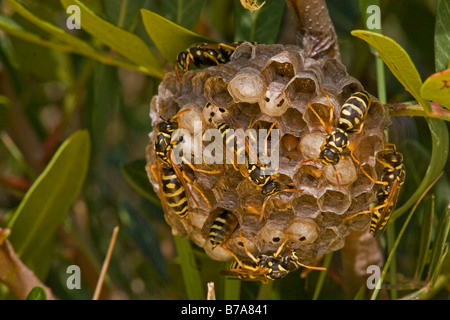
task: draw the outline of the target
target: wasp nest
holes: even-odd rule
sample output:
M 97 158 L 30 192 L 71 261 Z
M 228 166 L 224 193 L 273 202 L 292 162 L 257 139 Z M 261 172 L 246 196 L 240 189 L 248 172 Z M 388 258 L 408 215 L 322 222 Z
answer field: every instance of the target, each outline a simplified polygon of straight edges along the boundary
M 324 164 L 318 160 L 301 163 L 306 160 L 319 157 L 320 150 L 330 131 L 335 128 L 341 107 L 352 94 L 363 89 L 360 83 L 348 74 L 344 66 L 334 59 L 316 60 L 307 57 L 299 47 L 292 45 L 269 45 L 244 43 L 237 47 L 229 63 L 186 72 L 179 83 L 174 73 L 167 73 L 159 87 L 158 95 L 152 98 L 150 114 L 155 129 L 150 134 L 150 141 L 147 151 L 147 173 L 156 191 L 161 189 L 150 168 L 156 164 L 154 146 L 158 123 L 171 118 L 182 109 L 191 109 L 179 116 L 179 125 L 190 132 L 192 137 L 200 138 L 201 143 L 193 143 L 192 152 L 205 150 L 210 142 L 204 134 L 207 129 L 215 128 L 214 112 L 205 111 L 205 105 L 212 105 L 227 113 L 233 121 L 227 124 L 232 128 L 238 126 L 242 128 L 267 129 L 276 122 L 275 128 L 279 130 L 279 165 L 276 179 L 284 188 L 301 190 L 301 192 L 281 192 L 268 199 L 261 221 L 260 214 L 265 197 L 256 185 L 231 164 L 218 164 L 194 163 L 194 167 L 204 171 L 193 170 L 184 163 L 181 167 L 191 181 L 188 185 L 189 216 L 181 219 L 167 205 L 165 217 L 174 234 L 188 238 L 204 249 L 211 258 L 218 260 L 230 260 L 231 256 L 222 246 L 240 256 L 246 256 L 242 241 L 253 255 L 274 253 L 289 235 L 289 247 L 296 251 L 302 263 L 312 263 L 326 253 L 342 248 L 346 235 L 353 230 L 361 230 L 367 227 L 370 215 L 361 215 L 344 223 L 342 219 L 363 210 L 367 210 L 374 199 L 374 184 L 361 170 L 361 165 L 371 177 L 376 178 L 376 153 L 383 149 L 388 115 L 383 105 L 376 99 L 372 100 L 362 131 L 348 134 L 349 146 L 336 166 Z M 237 227 L 221 246 L 213 247 L 209 239 L 209 231 L 216 217 L 225 210 L 232 212 L 237 218 Z M 360 164 L 355 164 L 350 155 L 350 149 Z

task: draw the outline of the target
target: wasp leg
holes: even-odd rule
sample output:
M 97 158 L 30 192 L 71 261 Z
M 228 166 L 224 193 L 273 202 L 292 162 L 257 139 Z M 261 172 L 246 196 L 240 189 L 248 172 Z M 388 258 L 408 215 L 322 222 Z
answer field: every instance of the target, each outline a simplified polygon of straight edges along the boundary
M 212 55 L 206 52 L 203 52 L 203 56 L 204 56 L 213 61 L 218 65 L 222 64 Z
M 330 126 L 326 125 L 326 124 L 317 112 L 312 106 L 310 102 L 308 102 L 308 107 L 315 115 L 318 119 L 322 126 L 326 132 L 326 133 L 331 134 L 332 130 L 331 130 Z
M 249 257 L 257 264 L 259 263 L 259 260 L 255 258 L 253 254 L 248 250 L 245 244 L 244 240 L 242 236 L 242 232 L 240 232 L 239 235 L 240 238 L 244 248 L 244 250 L 248 256 Z
M 278 249 L 278 250 L 272 255 L 276 258 L 282 251 L 284 247 L 289 240 L 289 235 L 287 235 L 285 239 Z
M 198 192 L 205 202 L 207 204 L 208 208 L 211 208 L 211 205 L 209 201 L 205 195 L 193 182 L 187 175 L 183 170 L 181 173 L 184 180 L 189 184 Z M 199 206 L 198 202 L 196 201 L 194 197 L 192 197 L 197 206 Z
M 218 46 L 219 48 L 232 51 L 232 52 L 237 48 L 232 46 L 231 46 L 227 44 L 221 43 L 219 43 Z
M 328 95 L 322 88 L 321 91 L 324 96 L 325 96 L 329 104 L 330 108 L 329 121 L 330 123 L 334 123 L 334 113 L 333 111 L 335 108 Z
M 387 206 L 387 203 L 383 203 L 383 204 L 373 207 L 371 210 L 367 210 L 361 211 L 352 215 L 352 216 L 344 218 L 343 221 L 344 222 L 348 221 L 360 215 L 368 213 L 372 213 Z

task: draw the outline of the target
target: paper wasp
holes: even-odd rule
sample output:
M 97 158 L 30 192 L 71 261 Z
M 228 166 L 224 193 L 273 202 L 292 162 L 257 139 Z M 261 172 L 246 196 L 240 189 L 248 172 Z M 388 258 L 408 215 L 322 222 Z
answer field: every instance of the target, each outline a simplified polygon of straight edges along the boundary
M 248 176 L 247 168 L 244 162 L 247 158 L 250 152 L 256 155 L 256 153 L 251 146 L 247 136 L 242 131 L 238 130 L 242 128 L 239 123 L 230 115 L 226 109 L 215 105 L 209 102 L 208 101 L 203 109 L 207 116 L 207 122 L 216 127 L 220 132 L 226 148 L 227 163 L 231 163 L 235 169 L 241 173 L 243 177 L 247 178 Z M 261 164 L 259 159 L 256 160 Z M 242 132 L 242 135 L 238 134 Z
M 229 62 L 232 54 L 235 50 L 242 42 L 235 42 L 228 44 L 221 43 L 217 44 L 209 44 L 205 43 L 199 44 L 194 44 L 184 51 L 178 54 L 175 69 L 178 81 L 181 83 L 181 75 L 189 70 L 190 65 L 193 64 L 197 67 L 206 66 L 211 66 L 223 64 Z
M 260 221 L 262 221 L 263 216 L 266 205 L 269 199 L 273 196 L 281 192 L 301 192 L 304 190 L 298 189 L 283 188 L 280 183 L 276 179 L 279 174 L 268 174 L 265 172 L 269 169 L 269 165 L 259 165 L 256 163 L 250 163 L 248 156 L 246 159 L 246 167 L 249 174 L 248 176 L 249 180 L 253 182 L 261 191 L 262 195 L 264 195 L 265 199 L 262 205 L 260 216 Z M 265 142 L 265 153 L 267 153 L 267 140 L 269 136 L 271 131 L 277 123 L 277 121 L 274 121 L 268 131 Z
M 172 160 L 173 155 L 172 151 L 176 144 L 181 142 L 174 137 L 176 131 L 179 127 L 179 117 L 183 114 L 190 111 L 190 109 L 186 109 L 179 112 L 168 120 L 164 120 L 157 125 L 158 131 L 156 135 L 155 142 L 156 165 L 151 168 L 152 172 L 160 187 L 160 198 L 164 203 L 163 207 L 165 211 L 165 204 L 172 208 L 175 213 L 182 218 L 188 217 L 188 204 L 187 193 L 198 206 L 198 203 L 191 193 L 187 185 L 187 182 L 200 193 L 209 208 L 210 203 L 204 194 L 195 186 L 182 168 Z M 185 163 L 193 170 L 208 173 L 219 173 L 214 171 L 207 171 L 196 168 L 188 162 Z
M 260 281 L 263 283 L 268 283 L 268 280 L 280 279 L 286 276 L 290 272 L 294 271 L 301 267 L 316 270 L 326 270 L 325 268 L 308 266 L 300 263 L 299 259 L 295 252 L 288 248 L 287 252 L 283 256 L 281 254 L 289 238 L 288 236 L 273 255 L 260 255 L 256 257 L 248 250 L 243 239 L 242 234 L 239 234 L 240 238 L 246 254 L 252 260 L 248 261 L 242 261 L 231 251 L 225 248 L 224 249 L 232 255 L 235 260 L 231 265 L 230 269 L 222 270 L 221 273 L 225 275 L 231 275 L 246 281 Z
M 340 190 L 339 178 L 336 170 L 335 165 L 339 163 L 343 153 L 349 147 L 348 133 L 361 133 L 365 119 L 371 103 L 371 96 L 365 91 L 360 91 L 351 95 L 342 106 L 339 117 L 337 121 L 337 125 L 334 130 L 324 123 L 322 119 L 309 102 L 308 107 L 315 115 L 317 117 L 328 134 L 326 140 L 322 145 L 320 149 L 321 150 L 318 158 L 312 158 L 299 162 L 302 164 L 312 161 L 320 160 L 324 165 L 332 165 L 334 169 L 337 182 Z M 333 123 L 334 113 L 334 107 L 326 93 L 322 89 L 322 92 L 327 99 L 330 106 L 330 122 Z M 351 155 L 354 160 L 352 152 Z
M 371 213 L 370 230 L 369 232 L 375 234 L 385 228 L 395 208 L 401 187 L 404 184 L 406 172 L 403 162 L 403 158 L 402 154 L 396 151 L 395 145 L 391 144 L 386 144 L 386 148 L 379 152 L 376 157 L 377 161 L 383 165 L 383 168 L 380 181 L 375 180 L 361 168 L 364 174 L 374 183 L 380 185 L 380 187 L 376 195 L 376 202 L 375 207 L 370 210 L 362 211 L 344 219 L 345 222 L 359 215 L 367 213 Z
M 239 222 L 237 216 L 232 212 L 227 210 L 223 210 L 217 215 L 209 229 L 209 240 L 211 244 L 213 249 L 219 246 L 229 238 L 236 228 Z

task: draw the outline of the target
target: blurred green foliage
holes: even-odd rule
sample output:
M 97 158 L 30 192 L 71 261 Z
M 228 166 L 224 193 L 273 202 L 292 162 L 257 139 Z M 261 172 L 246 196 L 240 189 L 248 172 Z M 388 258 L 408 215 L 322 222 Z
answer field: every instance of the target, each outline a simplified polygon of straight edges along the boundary
M 157 196 L 149 186 L 145 171 L 145 151 L 151 126 L 148 106 L 165 71 L 172 71 L 176 54 L 192 43 L 209 39 L 219 42 L 246 40 L 269 44 L 295 42 L 295 26 L 286 17 L 289 12 L 283 0 L 267 0 L 261 10 L 251 13 L 243 9 L 238 0 L 122 0 L 60 0 L 34 1 L 0 0 L 0 161 L 0 227 L 24 221 L 22 231 L 12 228 L 12 244 L 20 248 L 24 240 L 31 251 L 45 244 L 40 238 L 54 237 L 50 248 L 38 257 L 31 255 L 26 264 L 35 271 L 37 264 L 46 268 L 37 273 L 60 299 L 88 299 L 92 297 L 113 228 L 119 224 L 120 230 L 103 291 L 103 298 L 146 299 L 173 299 L 200 298 L 205 295 L 207 282 L 215 281 L 217 299 L 236 298 L 310 299 L 314 296 L 323 299 L 347 298 L 339 278 L 339 252 L 328 258 L 331 272 L 325 277 L 313 272 L 305 280 L 296 272 L 265 287 L 257 283 L 241 283 L 218 275 L 225 264 L 210 259 L 198 248 L 181 239 L 174 239 L 166 222 Z M 444 165 L 444 175 L 417 209 L 396 251 L 398 259 L 397 273 L 410 287 L 405 293 L 414 294 L 431 279 L 440 286 L 420 297 L 449 299 L 449 293 L 444 287 L 450 276 L 450 260 L 445 254 L 448 240 L 449 161 L 447 156 L 435 163 L 437 145 L 443 135 L 448 135 L 448 124 L 418 118 L 398 117 L 392 120 L 390 138 L 404 155 L 408 179 L 400 198 L 399 208 L 417 191 L 428 171 L 437 176 Z M 408 53 L 420 79 L 425 79 L 449 66 L 449 12 L 447 0 L 381 1 L 383 33 L 393 39 Z M 350 34 L 352 30 L 365 28 L 362 11 L 357 0 L 328 1 L 330 15 L 337 31 L 342 59 L 350 74 L 360 80 L 370 93 L 377 92 L 376 61 L 368 45 Z M 418 97 L 406 89 L 393 73 L 386 72 L 387 103 L 406 102 Z M 80 265 L 83 281 L 81 290 L 66 289 L 67 267 L 73 264 Z M 77 4 L 81 13 L 81 29 L 68 30 L 66 7 Z M 407 215 L 398 215 L 394 228 L 402 226 Z M 75 141 L 76 145 L 65 157 L 60 157 Z M 29 218 L 23 211 L 30 203 Z M 320 292 L 314 290 L 320 276 Z M 180 274 L 185 275 L 186 283 L 180 282 Z M 448 146 L 440 145 L 448 154 Z M 184 250 L 177 255 L 176 248 Z

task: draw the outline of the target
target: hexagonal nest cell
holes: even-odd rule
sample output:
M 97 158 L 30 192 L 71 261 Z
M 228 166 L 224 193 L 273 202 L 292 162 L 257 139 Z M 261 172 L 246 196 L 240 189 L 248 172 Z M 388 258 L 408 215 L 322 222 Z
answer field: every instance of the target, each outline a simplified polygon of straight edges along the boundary
M 188 194 L 189 212 L 187 218 L 180 218 L 163 202 L 165 217 L 174 234 L 189 238 L 212 258 L 218 260 L 230 260 L 231 256 L 223 247 L 242 257 L 246 257 L 240 234 L 248 250 L 255 255 L 274 253 L 289 235 L 289 247 L 296 252 L 303 264 L 310 264 L 327 253 L 342 248 L 346 236 L 350 231 L 365 229 L 369 223 L 368 214 L 342 223 L 343 218 L 368 209 L 375 196 L 375 186 L 361 171 L 350 156 L 350 151 L 374 180 L 379 169 L 375 159 L 376 153 L 382 149 L 385 142 L 384 131 L 388 124 L 388 114 L 384 106 L 373 96 L 363 131 L 349 134 L 349 147 L 343 152 L 341 161 L 335 166 L 323 164 L 320 160 L 303 161 L 319 157 L 320 149 L 330 131 L 335 128 L 342 104 L 355 92 L 363 89 L 360 83 L 348 74 L 345 67 L 335 59 L 315 60 L 307 57 L 300 47 L 292 45 L 256 45 L 245 42 L 236 48 L 229 63 L 189 71 L 183 74 L 180 84 L 173 72 L 167 74 L 159 86 L 158 95 L 152 99 L 150 113 L 154 130 L 149 134 L 150 142 L 147 149 L 147 172 L 154 189 L 159 193 L 160 187 L 151 170 L 156 165 L 155 144 L 158 123 L 171 118 L 183 108 L 192 109 L 179 117 L 181 127 L 200 140 L 193 143 L 193 150 L 204 150 L 213 142 L 202 139 L 202 133 L 217 128 L 202 117 L 202 111 L 207 103 L 213 104 L 229 115 L 225 120 L 230 128 L 245 130 L 249 128 L 268 129 L 273 122 L 279 133 L 279 141 L 270 140 L 269 146 L 279 146 L 278 175 L 273 176 L 273 180 L 279 181 L 283 189 L 297 189 L 298 192 L 281 192 L 271 197 L 266 203 L 262 219 L 260 215 L 263 203 L 266 198 L 258 187 L 239 170 L 242 166 L 227 164 L 200 164 L 191 158 L 194 166 L 205 171 L 190 170 L 189 175 L 192 181 L 186 185 L 191 190 Z M 237 217 L 238 224 L 221 245 L 213 249 L 207 231 L 215 214 L 226 209 Z M 214 136 L 222 146 L 222 136 Z

